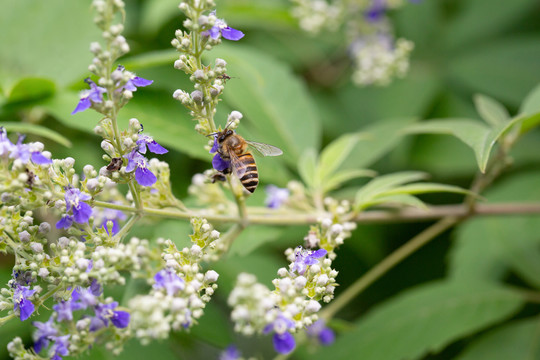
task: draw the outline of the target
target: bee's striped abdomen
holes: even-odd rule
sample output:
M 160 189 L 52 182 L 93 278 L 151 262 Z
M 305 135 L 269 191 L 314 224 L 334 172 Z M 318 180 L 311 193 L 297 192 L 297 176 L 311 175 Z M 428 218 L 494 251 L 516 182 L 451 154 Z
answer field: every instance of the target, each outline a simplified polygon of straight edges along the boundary
M 258 177 L 258 173 L 256 164 L 252 154 L 248 152 L 238 156 L 239 159 L 246 168 L 246 170 L 244 174 L 240 180 L 242 184 L 249 192 L 253 193 L 257 187 L 259 182 Z

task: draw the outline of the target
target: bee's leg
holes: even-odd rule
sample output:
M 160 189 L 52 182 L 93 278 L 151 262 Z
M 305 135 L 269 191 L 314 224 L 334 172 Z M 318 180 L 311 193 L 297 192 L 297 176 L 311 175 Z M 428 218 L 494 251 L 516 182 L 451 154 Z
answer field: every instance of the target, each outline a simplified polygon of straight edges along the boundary
M 212 183 L 215 183 L 217 181 L 222 181 L 222 182 L 226 181 L 226 178 L 224 173 L 222 172 L 217 172 L 216 174 L 212 175 L 211 180 L 212 178 Z
M 230 174 L 231 172 L 231 168 L 229 167 L 225 169 L 221 172 L 225 175 Z

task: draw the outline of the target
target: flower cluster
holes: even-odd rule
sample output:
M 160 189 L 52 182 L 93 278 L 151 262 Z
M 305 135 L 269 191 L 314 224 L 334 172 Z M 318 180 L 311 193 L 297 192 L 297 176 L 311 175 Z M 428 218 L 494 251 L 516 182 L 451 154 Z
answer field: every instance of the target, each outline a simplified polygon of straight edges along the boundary
M 103 299 L 103 293 L 101 285 L 94 279 L 88 287 L 84 288 L 78 287 L 65 293 L 68 299 L 60 298 L 53 308 L 53 312 L 47 322 L 32 322 L 36 329 L 33 337 L 34 341 L 33 352 L 39 353 L 48 348 L 47 354 L 50 358 L 59 360 L 63 356 L 69 355 L 73 352 L 78 353 L 93 346 L 98 339 L 103 339 L 102 332 L 109 327 L 114 334 L 113 338 L 126 338 L 126 332 L 122 330 L 128 327 L 130 320 L 130 313 L 118 309 L 118 303 L 109 298 Z M 28 353 L 16 338 L 7 346 L 13 358 L 24 358 Z M 118 348 L 115 352 L 119 352 L 122 348 Z
M 144 343 L 148 343 L 152 339 L 166 338 L 171 330 L 189 329 L 203 314 L 203 310 L 217 287 L 216 282 L 219 276 L 216 271 L 210 270 L 202 273 L 201 261 L 208 260 L 219 242 L 219 233 L 213 229 L 205 220 L 193 219 L 192 224 L 195 232 L 191 237 L 193 244 L 190 248 L 184 248 L 179 251 L 171 240 L 157 240 L 163 248 L 161 256 L 165 267 L 154 275 L 152 288 L 149 294 L 136 296 L 130 300 L 129 305 L 132 310 L 132 328 L 136 337 Z
M 239 275 L 236 286 L 229 296 L 228 304 L 233 307 L 231 317 L 235 323 L 235 330 L 247 335 L 255 333 L 272 334 L 273 344 L 277 352 L 284 354 L 290 353 L 296 346 L 295 340 L 292 334 L 313 324 L 319 319 L 317 313 L 321 307 L 319 300 L 329 302 L 333 296 L 337 271 L 331 269 L 331 260 L 326 258 L 327 251 L 323 249 L 312 251 L 299 247 L 295 250 L 287 249 L 286 254 L 291 262 L 288 269 L 284 268 L 279 269 L 278 274 L 279 278 L 273 281 L 276 290 L 271 291 L 263 285 L 258 283 L 253 275 L 245 274 Z
M 222 59 L 215 59 L 214 66 L 201 66 L 201 54 L 203 50 L 209 51 L 215 46 L 221 43 L 222 38 L 235 41 L 240 40 L 244 35 L 241 31 L 228 26 L 225 20 L 217 18 L 214 9 L 215 5 L 213 1 L 203 1 L 196 4 L 189 2 L 183 2 L 178 6 L 186 14 L 186 19 L 183 24 L 186 31 L 177 30 L 171 43 L 181 54 L 174 64 L 175 68 L 183 71 L 190 76 L 190 80 L 194 83 L 194 89 L 191 93 L 178 89 L 174 92 L 173 97 L 180 102 L 190 111 L 192 116 L 197 122 L 195 129 L 203 135 L 207 136 L 216 130 L 213 118 L 220 96 L 223 91 L 226 79 L 230 78 L 226 73 L 226 62 Z
M 337 31 L 340 25 L 345 23 L 345 30 L 349 45 L 349 53 L 353 63 L 353 71 L 352 80 L 357 86 L 376 85 L 387 85 L 395 78 L 403 77 L 408 70 L 410 54 L 413 48 L 412 42 L 404 39 L 394 39 L 391 26 L 387 16 L 387 11 L 398 8 L 404 4 L 404 0 L 364 0 L 352 3 L 339 0 L 294 0 L 295 6 L 292 13 L 297 18 L 302 29 L 314 35 L 324 30 Z

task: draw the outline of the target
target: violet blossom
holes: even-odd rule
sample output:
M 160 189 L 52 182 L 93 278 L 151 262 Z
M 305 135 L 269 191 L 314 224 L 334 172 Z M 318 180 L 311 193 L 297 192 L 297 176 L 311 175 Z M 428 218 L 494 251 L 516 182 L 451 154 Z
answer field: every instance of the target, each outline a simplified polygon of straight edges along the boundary
M 84 81 L 88 83 L 91 89 L 89 90 L 84 90 L 81 94 L 79 102 L 76 107 L 71 114 L 75 114 L 75 113 L 84 111 L 91 107 L 93 103 L 103 103 L 103 96 L 102 94 L 107 92 L 106 89 L 97 85 L 91 80 L 89 78 Z
M 210 30 L 204 31 L 200 34 L 207 37 L 209 36 L 214 40 L 218 39 L 220 35 L 224 38 L 228 40 L 237 41 L 244 37 L 244 33 L 242 31 L 229 27 L 223 19 L 216 19 L 214 26 Z M 209 15 L 214 15 L 217 13 L 213 10 Z
M 318 263 L 319 261 L 318 259 L 326 255 L 327 251 L 323 249 L 320 249 L 316 251 L 312 251 L 304 249 L 300 246 L 295 250 L 295 259 L 294 263 L 292 263 L 290 267 L 291 271 L 296 271 L 299 275 L 303 275 L 307 268 L 307 266 L 313 265 Z

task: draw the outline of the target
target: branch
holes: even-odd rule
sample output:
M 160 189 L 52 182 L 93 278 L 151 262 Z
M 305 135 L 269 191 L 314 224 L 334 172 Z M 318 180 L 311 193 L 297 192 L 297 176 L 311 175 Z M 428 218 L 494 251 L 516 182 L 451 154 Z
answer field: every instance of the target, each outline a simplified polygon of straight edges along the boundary
M 358 223 L 367 224 L 409 222 L 432 221 L 449 216 L 460 218 L 472 216 L 511 215 L 540 214 L 540 203 L 536 202 L 528 203 L 504 203 L 478 204 L 472 210 L 465 204 L 432 206 L 427 209 L 408 208 L 393 210 L 375 210 L 362 212 L 350 220 Z M 150 216 L 178 219 L 189 219 L 195 217 L 202 217 L 211 222 L 222 223 L 243 223 L 242 219 L 236 215 L 209 214 L 205 211 L 196 210 L 182 211 L 170 209 L 160 209 L 146 208 L 139 210 L 130 206 L 114 204 L 100 201 L 94 201 L 94 205 L 98 207 L 111 208 L 130 213 L 143 213 Z M 259 209 L 247 207 L 246 225 L 300 225 L 316 223 L 319 217 L 331 214 L 321 213 L 312 213 L 284 212 L 268 210 L 264 213 L 249 215 L 252 210 Z

